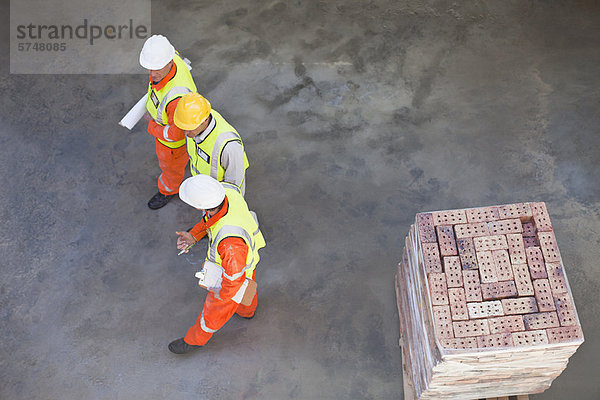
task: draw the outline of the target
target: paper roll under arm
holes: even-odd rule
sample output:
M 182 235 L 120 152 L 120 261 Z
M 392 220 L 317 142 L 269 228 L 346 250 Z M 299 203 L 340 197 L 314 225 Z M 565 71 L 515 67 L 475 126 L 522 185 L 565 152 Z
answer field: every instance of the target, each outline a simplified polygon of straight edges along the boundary
M 147 92 L 131 109 L 123 118 L 118 124 L 130 130 L 136 125 L 143 116 L 146 111 L 146 106 Z M 189 59 L 185 58 L 183 60 L 188 69 L 191 71 L 192 69 L 191 63 Z
M 131 109 L 123 118 L 118 124 L 130 130 L 136 125 L 146 112 L 146 106 L 147 92 Z

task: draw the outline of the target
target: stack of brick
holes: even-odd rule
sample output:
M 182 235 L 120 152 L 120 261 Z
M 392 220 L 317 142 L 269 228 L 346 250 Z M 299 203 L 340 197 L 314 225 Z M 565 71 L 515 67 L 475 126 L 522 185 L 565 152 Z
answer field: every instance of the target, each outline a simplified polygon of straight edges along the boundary
M 583 342 L 583 335 L 547 209 L 544 203 L 522 203 L 510 205 L 420 213 L 406 238 L 403 256 L 396 278 L 396 288 L 400 318 L 401 341 L 405 374 L 405 398 L 428 399 L 469 399 L 537 393 L 545 391 L 566 366 L 569 358 Z

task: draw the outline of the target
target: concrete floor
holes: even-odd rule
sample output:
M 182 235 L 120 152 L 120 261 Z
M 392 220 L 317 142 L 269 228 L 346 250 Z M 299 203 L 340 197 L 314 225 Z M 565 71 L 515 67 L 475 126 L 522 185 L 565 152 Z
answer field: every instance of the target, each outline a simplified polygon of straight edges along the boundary
M 549 390 L 532 399 L 600 399 L 599 249 L 600 239 L 600 134 L 600 4 L 592 1 L 553 2 L 447 1 L 241 1 L 188 3 L 171 0 L 153 3 L 153 32 L 165 34 L 195 65 L 193 72 L 198 88 L 243 135 L 251 165 L 247 177 L 247 200 L 259 216 L 267 242 L 258 271 L 259 309 L 253 321 L 234 318 L 200 351 L 184 357 L 169 354 L 166 344 L 184 334 L 201 309 L 204 295 L 193 276 L 206 244 L 196 247 L 188 257 L 177 257 L 174 231 L 191 226 L 199 216 L 178 198 L 159 211 L 150 211 L 145 203 L 155 193 L 158 170 L 151 137 L 139 126 L 131 133 L 115 124 L 145 90 L 146 75 L 54 76 L 8 75 L 8 39 L 3 40 L 0 85 L 4 94 L 1 131 L 0 256 L 0 399 L 400 399 L 402 391 L 398 320 L 393 280 L 405 236 L 416 212 L 527 201 L 547 202 L 587 340 Z

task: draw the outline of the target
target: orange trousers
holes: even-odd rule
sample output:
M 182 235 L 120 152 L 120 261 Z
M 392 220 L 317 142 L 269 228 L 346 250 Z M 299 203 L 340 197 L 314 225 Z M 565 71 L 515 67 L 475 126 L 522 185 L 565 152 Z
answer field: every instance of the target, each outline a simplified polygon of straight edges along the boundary
M 162 172 L 158 179 L 158 188 L 160 192 L 165 195 L 170 195 L 177 194 L 185 175 L 185 169 L 189 159 L 185 145 L 178 148 L 173 149 L 166 146 L 161 143 L 155 138 L 156 146 L 156 152 L 160 168 Z
M 257 307 L 257 295 L 255 295 L 250 305 L 246 306 L 238 304 L 231 300 L 222 300 L 215 297 L 213 292 L 209 292 L 205 300 L 202 313 L 198 317 L 195 324 L 189 328 L 184 338 L 185 342 L 191 345 L 203 345 L 207 343 L 214 333 L 218 330 L 236 313 L 243 317 L 252 317 Z

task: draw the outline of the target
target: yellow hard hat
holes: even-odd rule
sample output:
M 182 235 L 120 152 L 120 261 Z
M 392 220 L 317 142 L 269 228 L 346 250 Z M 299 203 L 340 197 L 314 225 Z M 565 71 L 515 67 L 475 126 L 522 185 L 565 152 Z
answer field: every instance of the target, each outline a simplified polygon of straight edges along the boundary
M 183 130 L 190 131 L 195 129 L 203 123 L 209 115 L 211 110 L 211 105 L 204 97 L 197 93 L 190 92 L 181 97 L 177 105 L 174 115 L 174 122 L 177 127 Z

